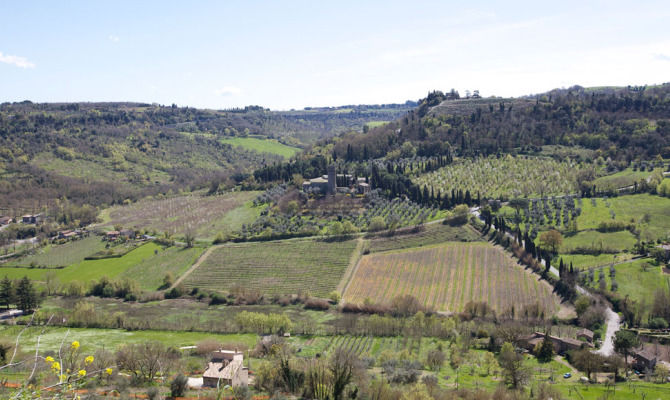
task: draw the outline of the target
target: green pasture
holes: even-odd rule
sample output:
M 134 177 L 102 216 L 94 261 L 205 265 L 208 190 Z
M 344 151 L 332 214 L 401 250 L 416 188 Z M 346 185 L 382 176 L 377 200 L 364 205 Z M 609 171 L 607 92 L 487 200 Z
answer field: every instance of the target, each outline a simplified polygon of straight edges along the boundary
M 163 278 L 169 271 L 175 279 L 185 272 L 198 258 L 204 250 L 204 248 L 198 247 L 189 248 L 175 247 L 159 248 L 155 249 L 155 255 L 145 259 L 124 271 L 120 276 L 129 278 L 138 282 L 142 289 L 151 290 L 157 290 L 163 283 Z
M 637 241 L 637 238 L 630 232 L 626 230 L 622 231 L 605 233 L 592 230 L 578 232 L 577 234 L 569 236 L 564 236 L 563 242 L 560 251 L 563 253 L 570 253 L 575 249 L 579 247 L 610 249 L 620 251 L 631 250 Z
M 666 237 L 670 231 L 670 198 L 647 194 L 636 194 L 610 198 L 606 200 L 600 198 L 596 199 L 596 207 L 592 205 L 591 199 L 582 199 L 582 213 L 577 219 L 579 229 L 596 229 L 599 223 L 605 221 L 612 221 L 610 210 L 614 211 L 615 215 L 614 220 L 629 223 L 635 223 L 639 225 L 641 232 L 641 239 L 648 240 Z M 606 207 L 606 203 L 610 203 L 610 207 Z
M 276 154 L 288 159 L 301 150 L 298 148 L 285 145 L 273 139 L 261 139 L 249 137 L 235 137 L 233 138 L 226 138 L 220 139 L 220 143 L 229 144 L 258 152 Z
M 84 352 L 92 352 L 100 348 L 112 350 L 129 343 L 140 343 L 152 341 L 158 341 L 170 346 L 179 347 L 192 346 L 205 339 L 213 339 L 222 343 L 229 342 L 243 343 L 252 348 L 256 343 L 258 336 L 254 334 L 213 334 L 201 332 L 162 331 L 146 330 L 128 331 L 121 329 L 101 329 L 79 328 L 49 327 L 32 327 L 25 330 L 21 336 L 20 341 L 21 350 L 25 352 L 34 352 L 39 336 L 40 350 L 45 351 L 57 351 L 64 340 L 67 345 L 75 340 L 79 341 Z M 0 339 L 14 342 L 19 332 L 25 327 L 17 326 L 0 326 Z
M 83 261 L 85 257 L 89 256 L 105 248 L 105 244 L 99 236 L 92 235 L 83 239 L 70 241 L 64 244 L 51 244 L 44 247 L 36 249 L 35 253 L 10 262 L 6 265 L 11 266 L 47 266 L 51 267 L 58 266 L 65 266 Z
M 37 281 L 44 281 L 47 272 L 52 272 L 61 283 L 76 281 L 86 282 L 99 279 L 104 276 L 111 278 L 115 278 L 131 267 L 144 261 L 154 257 L 154 252 L 162 247 L 153 243 L 146 243 L 131 251 L 122 257 L 97 260 L 85 260 L 61 269 L 22 268 L 6 267 L 0 267 L 0 276 L 7 276 L 13 279 L 19 279 L 25 276 Z

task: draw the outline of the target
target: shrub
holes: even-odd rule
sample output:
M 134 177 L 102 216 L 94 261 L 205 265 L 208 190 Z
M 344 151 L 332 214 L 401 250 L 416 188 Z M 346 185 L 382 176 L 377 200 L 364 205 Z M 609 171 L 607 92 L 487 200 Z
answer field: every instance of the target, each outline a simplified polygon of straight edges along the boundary
M 339 303 L 341 299 L 341 295 L 336 291 L 332 291 L 328 296 L 332 303 L 337 304 Z
M 166 292 L 165 294 L 165 298 L 168 299 L 175 299 L 181 297 L 185 294 L 185 290 L 183 286 L 179 285 Z
M 330 307 L 330 302 L 324 299 L 314 298 L 309 298 L 305 303 L 305 304 L 304 308 L 307 309 L 323 311 L 328 310 Z
M 218 305 L 223 304 L 223 305 L 227 304 L 227 300 L 226 297 L 216 293 L 210 294 L 210 298 L 209 305 Z
M 657 317 L 652 319 L 649 323 L 649 327 L 652 329 L 667 329 L 668 327 L 668 323 L 665 319 L 660 317 Z
M 170 384 L 171 394 L 172 398 L 179 397 L 183 397 L 185 393 L 187 388 L 188 378 L 182 374 L 178 374 Z

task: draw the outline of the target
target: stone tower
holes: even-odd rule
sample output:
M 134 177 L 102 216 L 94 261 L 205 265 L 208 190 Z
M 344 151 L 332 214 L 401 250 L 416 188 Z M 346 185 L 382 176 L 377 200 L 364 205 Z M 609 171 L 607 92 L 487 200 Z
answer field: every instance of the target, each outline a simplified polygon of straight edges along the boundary
M 335 166 L 331 164 L 327 167 L 328 183 L 327 190 L 327 194 L 333 195 L 335 194 L 337 185 L 336 180 L 336 173 Z

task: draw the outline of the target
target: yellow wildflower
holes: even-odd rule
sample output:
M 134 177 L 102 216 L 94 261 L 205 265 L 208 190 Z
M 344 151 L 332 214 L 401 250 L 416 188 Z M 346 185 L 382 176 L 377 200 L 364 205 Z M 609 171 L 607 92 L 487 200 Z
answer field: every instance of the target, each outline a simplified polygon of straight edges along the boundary
M 107 375 L 112 375 L 113 370 L 111 369 L 113 368 L 106 368 L 105 372 L 106 372 Z
M 45 362 L 49 363 L 53 363 L 55 361 L 53 357 L 49 356 L 48 355 L 45 359 Z
M 93 363 L 94 359 L 94 357 L 93 356 L 89 356 L 85 358 L 85 364 L 88 365 L 92 363 Z
M 86 376 L 86 370 L 82 369 L 83 370 L 79 370 L 78 375 L 78 376 L 82 377 Z
M 71 344 L 71 348 L 75 350 L 79 348 L 80 347 L 80 343 L 77 341 L 73 341 Z
M 55 361 L 54 361 L 51 366 L 51 369 L 56 371 L 60 371 L 61 367 L 59 362 Z
M 63 374 L 61 374 L 59 378 L 61 382 L 63 382 L 67 380 L 67 375 Z

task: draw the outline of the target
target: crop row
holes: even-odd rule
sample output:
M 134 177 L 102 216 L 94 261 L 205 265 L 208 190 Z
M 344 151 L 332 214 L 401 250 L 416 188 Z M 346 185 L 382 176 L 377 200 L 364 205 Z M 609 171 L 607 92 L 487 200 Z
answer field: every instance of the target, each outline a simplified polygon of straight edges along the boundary
M 308 291 L 317 296 L 325 296 L 336 287 L 348 264 L 351 255 L 355 247 L 355 241 L 327 242 L 312 240 L 290 240 L 271 242 L 227 245 L 217 249 L 194 271 L 189 275 L 185 282 L 185 286 L 217 291 L 225 291 L 237 286 L 257 290 L 266 294 L 290 294 Z
M 346 302 L 363 303 L 367 297 L 374 302 L 387 303 L 397 296 L 412 295 L 425 305 L 440 310 L 455 312 L 463 311 L 467 303 L 472 301 L 485 302 L 497 312 L 507 312 L 513 307 L 518 311 L 527 306 L 536 304 L 547 317 L 557 310 L 558 298 L 552 294 L 548 285 L 538 282 L 536 278 L 515 264 L 513 260 L 503 252 L 487 243 L 449 243 L 442 246 L 419 250 L 368 255 L 362 258 L 354 276 L 344 295 Z

